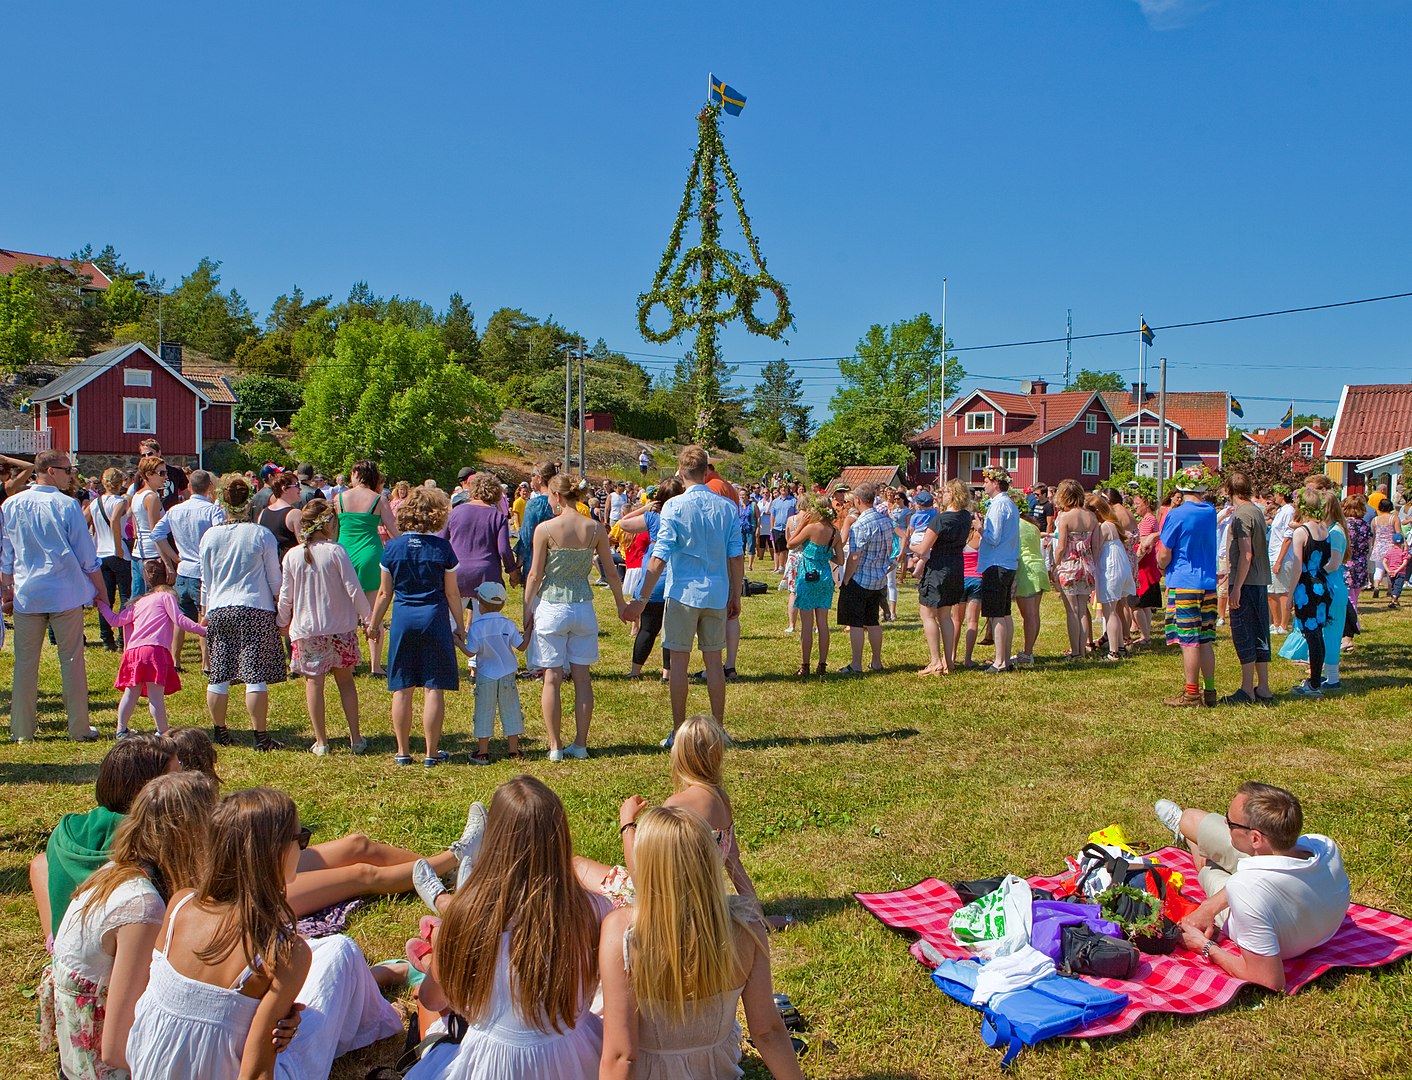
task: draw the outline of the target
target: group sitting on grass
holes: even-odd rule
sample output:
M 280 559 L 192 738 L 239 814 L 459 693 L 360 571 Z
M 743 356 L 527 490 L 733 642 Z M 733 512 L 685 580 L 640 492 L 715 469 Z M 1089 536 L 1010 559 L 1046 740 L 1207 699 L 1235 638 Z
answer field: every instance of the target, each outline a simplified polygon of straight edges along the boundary
M 672 756 L 676 793 L 657 809 L 636 795 L 623 803 L 624 866 L 610 868 L 574 856 L 564 807 L 548 786 L 526 775 L 502 783 L 486 808 L 474 802 L 462 836 L 431 859 L 355 836 L 314 845 L 289 795 L 264 787 L 219 794 L 215 747 L 200 730 L 135 736 L 110 749 L 100 768 L 94 810 L 64 817 L 30 870 L 35 899 L 53 957 L 41 985 L 41 1045 L 58 1049 L 60 1076 L 73 1080 L 277 1077 L 305 1080 L 327 1076 L 336 1057 L 401 1032 L 403 1021 L 382 994 L 424 974 L 417 992 L 422 1012 L 440 1016 L 431 1032 L 455 1030 L 408 1075 L 491 1079 L 739 1076 L 736 1004 L 743 1001 L 753 1043 L 776 1080 L 803 1077 L 772 987 L 767 932 L 794 920 L 764 918 L 740 856 L 721 772 L 725 733 L 712 718 L 694 717 L 681 727 Z M 340 934 L 301 937 L 298 919 L 350 897 L 415 889 L 442 918 L 409 943 L 408 960 L 369 966 L 352 940 Z M 454 893 L 440 879 L 455 874 Z

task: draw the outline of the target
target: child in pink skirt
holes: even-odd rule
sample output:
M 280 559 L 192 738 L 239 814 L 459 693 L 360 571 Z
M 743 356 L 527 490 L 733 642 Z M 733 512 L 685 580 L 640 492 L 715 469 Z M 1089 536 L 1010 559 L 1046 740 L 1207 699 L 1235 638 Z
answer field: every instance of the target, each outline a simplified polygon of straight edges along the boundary
M 169 730 L 164 696 L 182 688 L 171 653 L 175 628 L 205 638 L 207 630 L 181 613 L 173 590 L 167 583 L 167 571 L 162 559 L 153 559 L 142 563 L 142 574 L 148 592 L 116 614 L 105 607 L 99 612 L 111 627 L 125 627 L 125 647 L 114 687 L 124 691 L 119 703 L 117 739 L 129 735 L 129 722 L 140 697 L 146 697 L 158 734 L 164 734 Z

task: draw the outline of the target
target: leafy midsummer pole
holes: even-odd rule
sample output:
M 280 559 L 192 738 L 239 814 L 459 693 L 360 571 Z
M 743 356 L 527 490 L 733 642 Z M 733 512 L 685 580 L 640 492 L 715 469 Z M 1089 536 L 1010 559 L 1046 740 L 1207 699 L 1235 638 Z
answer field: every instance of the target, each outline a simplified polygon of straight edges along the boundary
M 706 447 L 718 445 L 730 434 L 721 403 L 719 329 L 738 318 L 751 333 L 778 340 L 793 322 L 784 286 L 769 273 L 744 207 L 739 185 L 727 155 L 718 123 L 723 108 L 737 114 L 744 101 L 735 91 L 711 78 L 712 100 L 698 114 L 699 140 L 680 207 L 665 250 L 649 290 L 638 297 L 639 329 L 645 340 L 663 345 L 694 328 L 695 341 L 691 351 L 694 397 L 693 440 Z M 749 251 L 749 259 L 720 245 L 719 184 L 724 181 Z M 774 294 L 776 314 L 768 323 L 754 315 L 754 305 L 765 291 Z M 699 220 L 700 241 L 683 253 L 683 235 L 690 217 Z M 653 329 L 648 314 L 659 303 L 670 313 L 670 323 L 662 330 Z

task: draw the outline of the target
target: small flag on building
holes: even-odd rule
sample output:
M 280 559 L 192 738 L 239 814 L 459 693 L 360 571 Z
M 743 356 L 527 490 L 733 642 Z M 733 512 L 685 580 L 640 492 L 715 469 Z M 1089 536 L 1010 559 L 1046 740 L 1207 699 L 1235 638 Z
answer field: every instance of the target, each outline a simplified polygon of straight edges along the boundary
M 710 91 L 709 96 L 710 103 L 722 105 L 725 112 L 734 116 L 740 115 L 746 102 L 745 96 L 723 82 L 715 79 L 713 74 L 708 74 Z
M 1144 343 L 1150 346 L 1154 342 L 1155 334 L 1144 320 L 1141 321 L 1140 333 Z
M 1237 399 L 1233 395 L 1230 398 L 1230 410 L 1237 418 L 1243 418 L 1244 414 L 1243 408 Z

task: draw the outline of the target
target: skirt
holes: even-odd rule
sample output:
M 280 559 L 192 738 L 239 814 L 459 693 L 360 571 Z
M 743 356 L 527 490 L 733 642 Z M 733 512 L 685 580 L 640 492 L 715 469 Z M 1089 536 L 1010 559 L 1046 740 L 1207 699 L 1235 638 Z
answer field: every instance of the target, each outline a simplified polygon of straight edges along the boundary
M 321 676 L 337 669 L 352 668 L 361 661 L 357 631 L 333 635 L 321 635 L 293 641 L 290 668 L 294 673 L 307 676 Z
M 148 684 L 160 686 L 166 694 L 170 694 L 180 690 L 182 685 L 169 649 L 159 645 L 148 645 L 124 650 L 114 687 L 118 689 L 141 687 L 141 696 L 146 697 Z
M 213 683 L 279 683 L 287 680 L 285 655 L 274 611 L 240 606 L 212 609 L 207 612 L 208 644 L 208 680 Z

